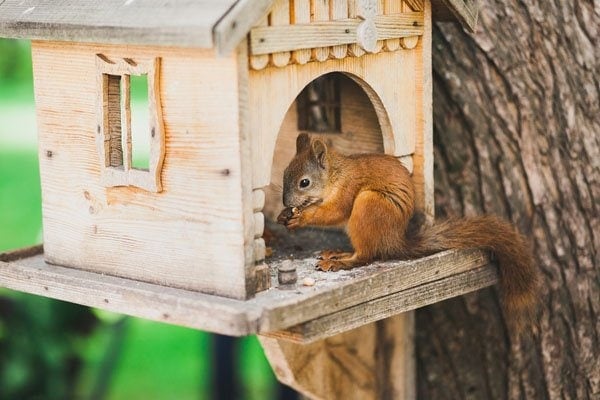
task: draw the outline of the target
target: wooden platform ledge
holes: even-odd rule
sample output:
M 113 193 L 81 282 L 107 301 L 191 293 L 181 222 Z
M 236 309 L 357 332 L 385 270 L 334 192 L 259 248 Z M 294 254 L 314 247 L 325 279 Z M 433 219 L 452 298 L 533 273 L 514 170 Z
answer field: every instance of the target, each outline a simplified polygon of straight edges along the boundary
M 42 245 L 18 251 L 0 254 L 0 286 L 11 289 L 158 321 L 181 325 L 222 334 L 238 336 L 258 333 L 304 343 L 310 342 L 358 327 L 371 322 L 493 285 L 497 282 L 497 271 L 485 252 L 477 250 L 443 252 L 426 258 L 403 262 L 382 262 L 349 271 L 326 273 L 314 270 L 315 258 L 310 258 L 294 261 L 298 271 L 298 289 L 284 290 L 277 288 L 276 269 L 280 262 L 272 262 L 271 267 L 273 288 L 257 295 L 254 299 L 242 301 L 161 286 L 46 264 L 44 260 Z M 315 280 L 314 286 L 303 286 L 302 282 L 307 276 Z

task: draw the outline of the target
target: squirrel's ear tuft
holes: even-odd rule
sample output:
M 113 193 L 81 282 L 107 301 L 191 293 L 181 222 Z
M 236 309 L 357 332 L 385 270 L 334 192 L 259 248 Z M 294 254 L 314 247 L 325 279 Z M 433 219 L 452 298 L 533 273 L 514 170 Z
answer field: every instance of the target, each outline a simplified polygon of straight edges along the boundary
M 321 168 L 325 168 L 326 164 L 327 146 L 323 141 L 319 139 L 315 139 L 312 143 L 312 149 L 311 147 L 312 153 L 313 153 L 318 164 Z
M 300 133 L 297 138 L 296 143 L 296 153 L 298 154 L 308 149 L 310 145 L 310 138 L 308 134 L 306 133 Z

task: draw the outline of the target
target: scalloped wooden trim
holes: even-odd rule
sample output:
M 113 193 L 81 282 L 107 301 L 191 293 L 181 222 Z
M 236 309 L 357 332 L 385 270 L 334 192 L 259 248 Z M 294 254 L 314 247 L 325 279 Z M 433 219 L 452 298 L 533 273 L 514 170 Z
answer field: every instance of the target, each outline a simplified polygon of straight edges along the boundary
M 250 31 L 249 45 L 251 60 L 258 56 L 270 54 L 279 54 L 290 51 L 297 52 L 309 49 L 313 50 L 313 60 L 324 61 L 330 56 L 329 51 L 326 58 L 316 56 L 315 51 L 343 45 L 348 45 L 350 55 L 358 55 L 352 48 L 361 43 L 360 27 L 367 22 L 373 26 L 374 39 L 378 41 L 408 37 L 421 36 L 424 28 L 422 12 L 407 12 L 383 15 L 379 15 L 366 21 L 359 18 L 352 18 L 329 21 L 314 21 L 310 23 L 305 23 L 283 26 L 258 26 Z M 261 65 L 251 62 L 251 68 L 260 69 Z M 279 62 L 276 66 L 284 66 Z

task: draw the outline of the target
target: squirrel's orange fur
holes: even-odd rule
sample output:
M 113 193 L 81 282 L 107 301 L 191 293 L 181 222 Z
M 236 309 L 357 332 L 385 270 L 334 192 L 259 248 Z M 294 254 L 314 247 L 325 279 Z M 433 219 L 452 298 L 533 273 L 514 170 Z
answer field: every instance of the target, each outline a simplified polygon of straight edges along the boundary
M 420 214 L 415 211 L 415 201 L 414 186 L 409 172 L 395 157 L 381 154 L 363 154 L 346 156 L 327 148 L 326 144 L 319 139 L 311 140 L 307 134 L 299 134 L 296 144 L 296 154 L 285 171 L 283 197 L 286 208 L 277 219 L 290 229 L 306 226 L 341 226 L 345 228 L 354 249 L 353 253 L 323 251 L 316 267 L 325 271 L 334 271 L 353 268 L 376 260 L 417 258 L 448 249 L 482 248 L 493 251 L 499 265 L 500 289 L 504 311 L 513 331 L 520 334 L 534 318 L 537 302 L 538 274 L 531 251 L 525 240 L 512 225 L 497 217 L 489 216 L 449 220 L 429 226 L 420 222 Z

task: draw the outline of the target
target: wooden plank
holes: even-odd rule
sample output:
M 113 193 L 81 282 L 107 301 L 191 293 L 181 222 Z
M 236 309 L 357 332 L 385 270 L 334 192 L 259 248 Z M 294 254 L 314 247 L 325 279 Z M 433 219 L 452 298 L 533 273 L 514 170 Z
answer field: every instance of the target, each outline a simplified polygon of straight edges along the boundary
M 139 186 L 157 192 L 162 191 L 162 185 L 161 178 L 166 149 L 162 107 L 161 105 L 160 86 L 161 68 L 160 59 L 154 58 L 152 66 L 148 72 L 147 76 L 148 88 L 148 111 L 150 116 L 149 126 L 150 132 L 148 132 L 150 145 L 149 160 L 148 166 L 149 166 L 148 176 L 144 178 L 143 186 Z
M 123 153 L 123 166 L 124 172 L 130 172 L 132 161 L 132 149 L 131 116 L 131 104 L 130 75 L 121 73 L 121 96 L 120 100 L 121 112 L 122 145 Z M 125 181 L 113 186 L 119 186 L 128 185 L 128 179 L 125 179 Z
M 240 81 L 237 55 L 217 59 L 211 50 L 32 42 L 40 153 L 53 155 L 40 158 L 46 257 L 56 264 L 156 283 L 240 298 L 249 296 L 246 285 L 247 260 L 252 243 L 254 228 L 243 220 L 247 215 L 252 223 L 252 213 L 244 213 L 244 207 L 252 208 L 250 176 L 243 178 L 252 168 L 242 168 L 242 153 L 251 158 L 250 150 L 242 147 L 251 140 L 240 134 L 240 121 L 247 123 L 248 117 L 240 118 Z M 105 188 L 100 179 L 100 165 L 96 143 L 97 130 L 96 81 L 96 54 L 103 54 L 109 59 L 160 59 L 160 97 L 166 144 L 162 177 L 163 192 L 155 193 L 129 186 Z M 247 71 L 247 58 L 243 58 L 242 65 Z
M 270 18 L 270 26 L 283 28 L 284 30 L 290 26 L 290 8 L 289 10 L 290 0 L 277 0 L 271 9 Z M 292 54 L 288 51 L 275 52 L 273 51 L 271 55 L 272 64 L 275 66 L 280 67 L 286 66 L 289 62 Z
M 380 329 L 379 342 L 388 344 L 385 346 L 379 346 L 380 356 L 383 362 L 380 365 L 379 376 L 383 379 L 386 384 L 385 389 L 378 398 L 383 399 L 397 399 L 416 400 L 416 376 L 415 311 L 410 311 L 386 319 L 386 320 L 375 323 Z
M 271 332 L 266 335 L 300 343 L 308 343 L 343 332 L 349 329 L 354 329 L 367 323 L 380 320 L 407 311 L 422 307 L 484 288 L 495 284 L 499 280 L 496 268 L 490 265 L 486 266 L 461 273 L 454 276 L 450 279 L 442 279 L 428 283 L 387 296 L 370 301 L 293 327 L 284 331 Z
M 9 253 L 0 256 L 0 285 L 7 288 L 56 299 L 98 308 L 142 318 L 230 335 L 244 335 L 254 333 L 259 312 L 250 305 L 236 300 L 177 289 L 63 267 L 50 265 L 44 262 L 41 245 L 16 253 Z
M 280 330 L 282 326 L 294 326 L 306 321 L 313 320 L 324 314 L 330 314 L 367 302 L 366 298 L 376 299 L 443 279 L 453 277 L 458 274 L 487 265 L 489 261 L 485 253 L 476 250 L 465 252 L 445 252 L 421 259 L 403 262 L 393 261 L 382 263 L 377 262 L 367 266 L 347 271 L 341 271 L 333 275 L 314 270 L 314 259 L 295 260 L 299 283 L 309 277 L 317 283 L 309 288 L 299 287 L 298 292 L 310 294 L 306 296 L 291 296 L 281 291 L 277 293 L 260 293 L 252 300 L 264 308 L 264 312 L 260 322 L 259 331 L 264 332 Z M 278 263 L 272 262 L 270 267 L 276 267 Z M 435 296 L 435 292 L 428 292 L 428 296 Z M 415 308 L 408 306 L 403 311 Z M 350 286 L 341 282 L 351 282 Z M 277 295 L 277 301 L 273 298 Z
M 300 24 L 310 23 L 311 17 L 311 4 L 310 0 L 293 0 L 293 25 Z M 311 60 L 311 52 L 308 48 L 304 50 L 297 50 L 292 53 L 292 57 L 295 62 L 299 64 L 304 64 Z
M 250 55 L 250 65 L 252 69 L 259 70 L 264 68 L 268 65 L 269 61 L 269 57 L 268 53 L 263 55 Z M 268 16 L 264 16 L 256 26 L 268 26 Z
M 358 18 L 359 10 L 359 3 L 358 5 L 359 0 L 348 0 L 349 16 L 351 18 Z M 365 54 L 365 51 L 357 44 L 349 44 L 348 47 L 348 51 L 351 56 L 359 57 Z
M 311 48 L 315 50 L 329 46 L 352 44 L 357 42 L 357 30 L 362 21 L 358 19 L 347 19 L 327 22 L 315 22 L 290 26 L 256 27 L 250 31 L 250 51 L 252 55 L 257 55 Z M 423 34 L 423 12 L 412 12 L 397 14 L 375 16 L 374 21 L 377 28 L 377 36 L 378 40 L 415 36 Z M 319 61 L 326 60 L 323 55 Z
M 129 1 L 117 0 L 105 0 L 101 2 L 90 0 L 65 0 L 61 2 L 5 0 L 0 3 L 0 37 L 103 43 L 153 45 L 210 48 L 214 47 L 221 56 L 230 54 L 255 24 L 266 15 L 275 0 L 166 0 Z M 433 0 L 436 18 L 445 19 L 449 16 L 457 20 L 473 33 L 476 25 L 479 6 L 477 0 Z M 364 55 L 352 44 L 351 51 L 356 56 Z M 354 4 L 358 0 L 349 0 L 351 15 L 355 10 Z M 419 0 L 410 0 L 416 11 Z
M 399 43 L 402 48 L 407 49 L 412 49 L 418 44 L 419 36 L 412 36 L 410 37 L 404 37 L 399 39 Z M 408 12 L 412 9 L 410 3 L 402 1 L 401 5 L 402 11 L 407 12 Z
M 402 0 L 402 3 L 406 4 L 409 8 L 410 10 L 415 11 L 423 11 L 424 9 L 424 0 Z
M 377 0 L 377 16 L 383 16 L 385 7 L 384 4 L 384 0 Z M 379 52 L 383 49 L 384 45 L 384 40 L 378 40 L 376 44 L 374 53 L 378 53 Z M 393 29 L 394 25 L 392 25 Z
M 384 14 L 391 14 L 398 13 L 402 12 L 402 0 L 384 0 Z M 400 46 L 399 39 L 387 39 L 384 43 L 384 49 L 387 51 L 393 51 L 397 50 Z
M 47 264 L 40 246 L 18 252 L 0 255 L 0 285 L 12 289 L 154 320 L 232 335 L 242 335 L 289 329 L 293 326 L 318 320 L 325 321 L 342 311 L 349 315 L 356 311 L 343 311 L 364 303 L 365 311 L 376 316 L 389 315 L 381 308 L 388 296 L 396 296 L 389 306 L 396 311 L 413 309 L 464 292 L 473 281 L 464 282 L 464 274 L 469 271 L 478 271 L 487 261 L 485 254 L 478 251 L 445 252 L 423 259 L 404 262 L 377 263 L 350 271 L 335 273 L 314 272 L 315 259 L 296 260 L 300 283 L 305 276 L 314 276 L 315 286 L 300 286 L 295 290 L 278 290 L 275 277 L 273 288 L 260 293 L 251 300 L 237 300 L 97 273 Z M 349 317 L 343 320 L 348 325 L 335 328 L 341 331 L 356 325 L 358 319 Z M 272 276 L 276 275 L 277 262 L 270 265 Z M 433 289 L 432 284 L 439 285 L 440 291 Z M 485 267 L 492 271 L 496 267 Z
M 248 33 L 253 26 L 267 15 L 275 0 L 236 0 L 233 5 L 214 27 L 213 31 L 214 37 L 214 46 L 217 52 L 221 56 L 229 56 L 245 39 Z M 193 3 L 196 0 L 188 0 Z M 218 2 L 221 0 L 210 0 Z
M 154 45 L 160 45 L 209 48 L 213 48 L 213 26 L 236 4 L 236 0 L 148 0 L 142 1 L 104 0 L 100 2 L 94 0 L 32 1 L 6 0 L 0 3 L 0 36 L 19 38 L 70 41 Z M 240 29 L 249 28 L 259 17 L 246 24 L 240 23 Z M 255 14 L 251 7 L 247 7 L 250 20 Z M 253 1 L 252 5 L 260 10 L 260 1 Z M 233 32 L 227 32 L 230 42 L 234 37 Z M 244 37 L 246 29 L 236 44 Z
M 430 27 L 420 39 L 420 44 L 413 52 L 418 54 L 416 68 L 418 72 L 415 79 L 417 88 L 414 98 L 417 107 L 415 111 L 417 117 L 415 123 L 415 151 L 412 158 L 413 164 L 413 180 L 415 184 L 415 193 L 417 204 L 421 204 L 426 215 L 433 219 L 435 206 L 434 201 L 434 165 L 433 142 L 433 104 L 431 39 L 432 40 Z M 428 1 L 424 8 L 426 28 L 431 26 L 431 10 Z
M 255 239 L 262 237 L 264 226 L 264 217 L 256 208 L 260 201 L 260 195 L 255 193 L 252 186 L 252 152 L 250 136 L 254 133 L 250 130 L 249 115 L 252 111 L 252 106 L 249 102 L 248 84 L 249 70 L 245 62 L 248 58 L 247 44 L 243 41 L 236 50 L 237 60 L 237 98 L 238 131 L 240 147 L 240 173 L 242 202 L 241 209 L 243 228 L 244 254 L 244 264 L 246 293 L 249 297 L 260 291 L 267 289 L 271 283 L 268 277 L 268 269 L 263 262 L 265 249 L 262 249 L 262 253 L 258 253 Z
M 330 3 L 330 20 L 348 19 L 348 4 L 347 0 L 335 0 Z M 345 57 L 347 53 L 347 47 L 348 46 L 344 45 L 331 46 L 331 56 L 335 58 L 340 59 Z
M 330 1 L 336 1 L 334 0 L 311 0 L 311 17 L 312 21 L 329 21 L 329 13 Z M 319 47 L 315 46 L 309 46 L 312 50 L 312 58 L 318 61 L 324 61 L 328 59 L 330 51 L 328 47 Z M 326 34 L 323 32 L 315 32 L 313 31 L 311 35 L 315 39 L 321 35 Z M 299 48 L 308 48 L 306 47 L 296 47 Z M 334 43 L 337 44 L 343 44 L 341 43 Z

